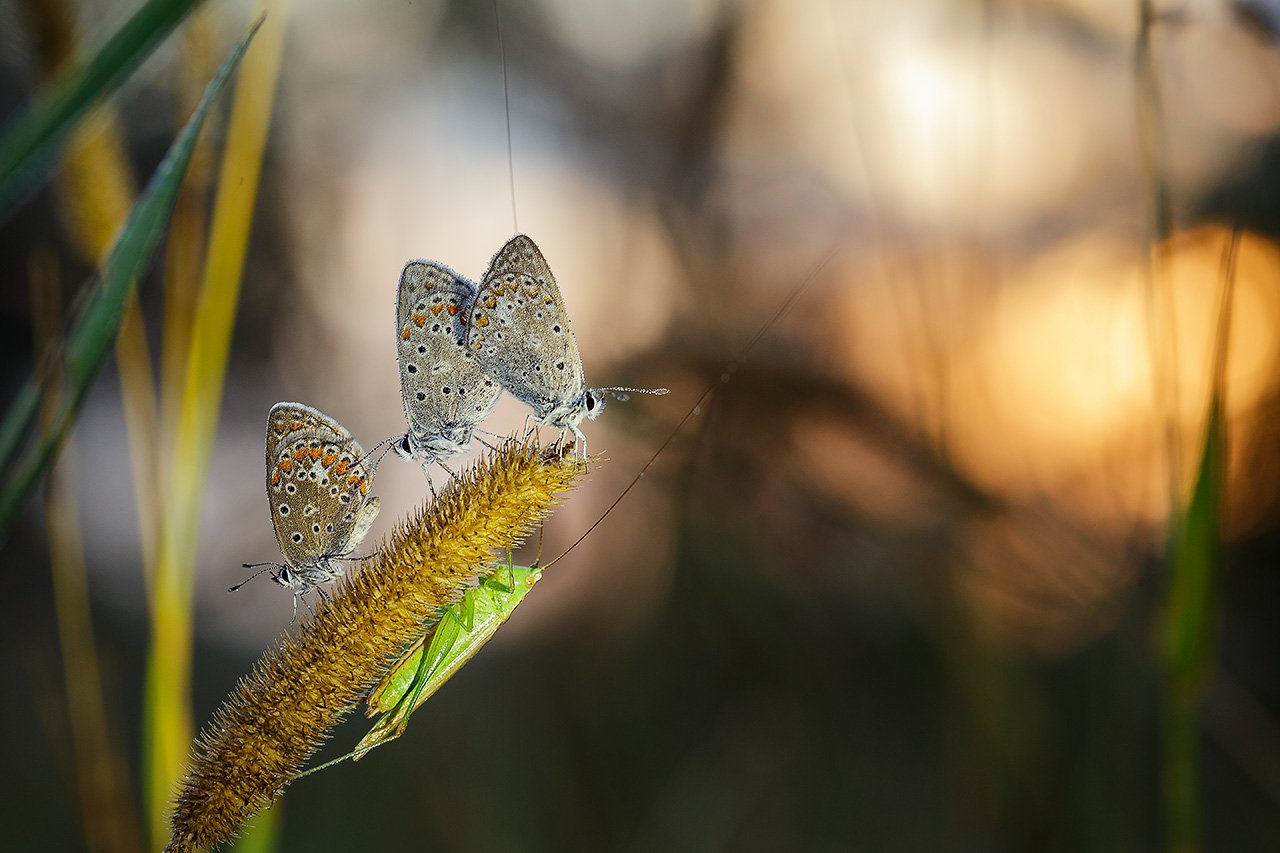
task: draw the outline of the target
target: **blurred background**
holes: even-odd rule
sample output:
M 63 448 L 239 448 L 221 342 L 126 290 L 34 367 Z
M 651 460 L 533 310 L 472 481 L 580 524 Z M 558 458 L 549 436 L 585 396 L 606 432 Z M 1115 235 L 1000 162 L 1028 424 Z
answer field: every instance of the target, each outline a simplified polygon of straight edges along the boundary
M 502 42 L 490 0 L 372 4 L 325 0 L 268 6 L 286 33 L 194 561 L 194 722 L 200 726 L 291 617 L 290 594 L 262 579 L 229 596 L 245 562 L 279 559 L 262 489 L 265 413 L 276 400 L 301 400 L 341 420 L 366 447 L 404 431 L 393 338 L 395 282 L 406 259 L 433 258 L 477 279 L 518 220 L 556 271 L 592 384 L 669 386 L 671 395 L 616 404 L 584 429 L 603 461 L 546 525 L 542 558 L 558 555 L 593 524 L 661 446 L 643 481 L 544 580 L 488 648 L 415 716 L 404 738 L 368 757 L 298 781 L 274 809 L 279 849 L 600 850 L 1256 850 L 1280 848 L 1280 334 L 1280 71 L 1278 3 L 946 0 L 541 0 L 500 3 Z M 118 749 L 115 821 L 138 824 L 143 675 L 150 621 L 126 413 L 115 363 L 107 364 L 80 419 L 62 469 L 77 499 L 107 731 Z M 4 545 L 5 747 L 0 819 L 15 849 L 82 849 L 95 816 L 78 790 L 44 513 L 34 503 Z M 1219 353 L 1228 453 L 1220 534 L 1194 687 L 1193 799 L 1170 799 L 1170 662 L 1160 638 L 1172 629 L 1170 524 L 1192 494 Z M 212 68 L 253 17 L 250 4 L 209 2 L 147 62 L 114 102 L 127 163 L 150 175 Z M 33 364 L 31 283 L 50 269 L 70 289 L 92 273 L 57 184 L 0 227 L 0 349 L 10 390 Z M 12 114 L 44 80 L 41 34 L 25 2 L 0 1 L 0 116 Z M 377 476 L 383 509 L 370 543 L 428 498 L 420 469 L 391 456 Z M 90 45 L 134 8 L 121 0 L 69 1 L 75 36 Z M 158 341 L 166 312 L 160 265 L 138 288 L 145 328 Z M 517 431 L 526 410 L 505 397 L 486 428 Z M 146 831 L 125 826 L 117 847 L 90 838 L 92 849 L 135 849 Z M 333 756 L 355 745 L 362 720 L 336 732 Z M 216 125 L 205 158 L 214 163 L 224 125 Z

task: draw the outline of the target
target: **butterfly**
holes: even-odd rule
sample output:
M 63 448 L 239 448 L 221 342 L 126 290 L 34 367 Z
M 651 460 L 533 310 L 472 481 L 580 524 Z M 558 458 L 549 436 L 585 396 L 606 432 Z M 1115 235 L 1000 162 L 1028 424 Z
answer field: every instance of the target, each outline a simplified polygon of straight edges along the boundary
M 265 567 L 232 588 L 231 592 L 266 571 L 280 585 L 294 590 L 294 614 L 298 598 L 315 589 L 323 592 L 320 585 L 337 580 L 344 575 L 343 561 L 350 558 L 367 534 L 380 509 L 379 497 L 367 495 L 374 473 L 361 446 L 341 423 L 302 403 L 279 402 L 269 412 L 266 434 L 266 489 L 273 527 L 285 562 L 245 564 L 245 568 Z
M 489 415 L 502 391 L 498 383 L 482 369 L 466 345 L 466 324 L 477 289 L 475 284 L 443 265 L 426 259 L 408 262 L 402 271 L 398 288 L 396 317 L 397 347 L 402 399 L 409 430 L 393 445 L 400 456 L 420 462 L 425 470 L 433 463 L 440 463 L 469 450 L 473 429 Z
M 625 401 L 628 392 L 661 395 L 668 389 L 644 389 L 624 387 L 587 388 L 582 361 L 564 302 L 548 263 L 532 239 L 519 234 L 508 241 L 493 258 L 471 306 L 466 343 L 481 367 L 507 391 L 532 408 L 535 423 L 571 432 L 582 441 L 585 456 L 585 437 L 578 426 L 583 419 L 595 419 L 603 412 L 607 394 Z

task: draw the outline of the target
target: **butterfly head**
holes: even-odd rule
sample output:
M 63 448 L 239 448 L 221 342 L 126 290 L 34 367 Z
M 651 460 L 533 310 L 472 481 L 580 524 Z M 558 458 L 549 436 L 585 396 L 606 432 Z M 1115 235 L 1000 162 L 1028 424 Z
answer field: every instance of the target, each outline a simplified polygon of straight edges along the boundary
M 429 464 L 445 461 L 469 451 L 471 442 L 472 430 L 469 426 L 444 428 L 434 434 L 426 435 L 416 434 L 412 431 L 406 432 L 393 445 L 395 452 L 403 458 L 422 463 Z

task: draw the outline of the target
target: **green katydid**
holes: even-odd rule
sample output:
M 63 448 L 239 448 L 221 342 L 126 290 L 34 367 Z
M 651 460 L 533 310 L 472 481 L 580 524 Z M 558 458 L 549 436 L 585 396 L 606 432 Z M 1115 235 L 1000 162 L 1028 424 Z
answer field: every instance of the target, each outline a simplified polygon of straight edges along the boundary
M 461 601 L 445 609 L 434 630 L 412 643 L 370 693 L 368 716 L 382 715 L 353 751 L 299 773 L 293 778 L 298 779 L 349 759 L 358 760 L 374 748 L 400 736 L 406 728 L 409 716 L 441 687 L 489 641 L 542 575 L 542 566 L 516 566 L 508 559 L 507 564 L 466 591 Z
M 446 609 L 433 632 L 410 646 L 369 695 L 367 715 L 383 714 L 356 747 L 351 757 L 356 761 L 373 748 L 400 736 L 406 728 L 409 716 L 441 687 L 489 641 L 542 575 L 542 568 L 518 566 L 508 561 L 507 565 L 466 591 L 462 601 Z

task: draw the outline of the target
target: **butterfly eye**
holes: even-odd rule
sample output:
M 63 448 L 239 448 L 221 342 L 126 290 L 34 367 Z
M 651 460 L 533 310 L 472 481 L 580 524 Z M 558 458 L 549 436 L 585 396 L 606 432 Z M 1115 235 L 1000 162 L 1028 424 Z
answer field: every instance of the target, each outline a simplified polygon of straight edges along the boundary
M 590 412 L 594 410 L 596 406 L 595 396 L 589 393 L 586 397 L 585 403 L 587 411 Z

